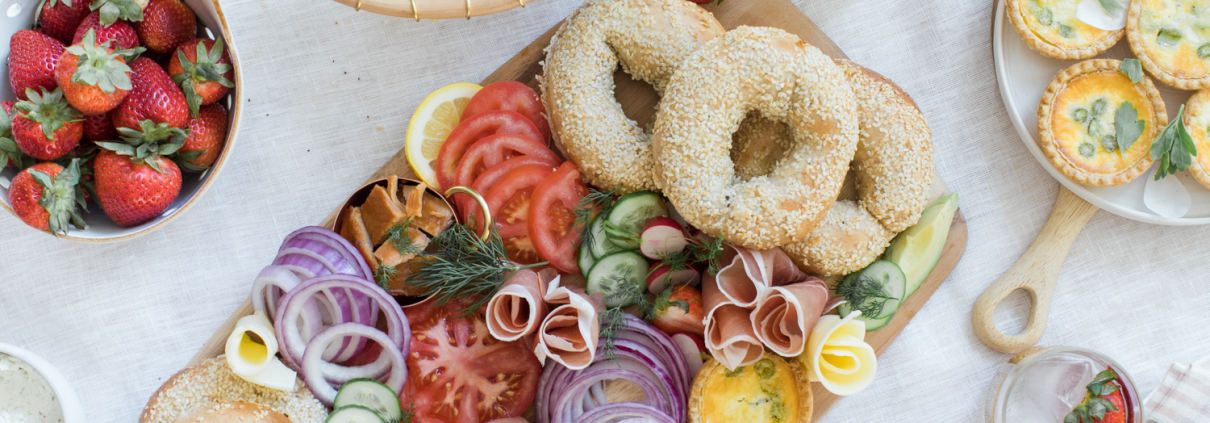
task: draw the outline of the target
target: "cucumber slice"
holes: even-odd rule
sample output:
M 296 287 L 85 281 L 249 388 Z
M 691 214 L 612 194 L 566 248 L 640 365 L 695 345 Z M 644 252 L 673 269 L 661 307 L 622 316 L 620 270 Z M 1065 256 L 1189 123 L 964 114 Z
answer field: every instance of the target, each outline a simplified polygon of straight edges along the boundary
M 882 327 L 892 318 L 900 306 L 906 290 L 906 277 L 897 264 L 879 259 L 861 271 L 847 276 L 836 288 L 837 293 L 846 298 L 847 302 L 838 307 L 841 316 L 847 315 L 854 310 L 863 310 L 863 314 L 855 319 L 866 322 L 866 330 L 871 331 Z M 871 310 L 877 310 L 877 312 L 866 313 Z
M 905 300 L 917 290 L 932 271 L 939 259 L 944 248 L 951 224 L 958 207 L 957 194 L 951 193 L 936 200 L 923 211 L 918 223 L 899 234 L 892 242 L 885 253 L 886 260 L 897 263 L 907 277 L 907 287 Z
M 604 224 L 606 217 L 604 213 L 597 216 L 592 222 L 590 227 L 591 241 L 589 245 L 591 254 L 594 259 L 598 259 L 607 255 L 625 250 L 622 248 L 610 241 L 604 229 Z M 581 267 L 582 271 L 587 274 L 586 268 Z
M 581 273 L 582 274 L 587 275 L 592 267 L 594 266 L 596 261 L 591 252 L 591 248 L 587 243 L 583 243 L 579 249 L 578 256 L 578 263 Z
M 634 301 L 634 296 L 631 292 L 641 296 L 644 290 L 642 289 L 649 266 L 646 258 L 636 252 L 622 251 L 600 258 L 588 273 L 586 291 L 590 294 L 599 292 L 604 294 L 604 302 L 607 307 L 615 307 L 628 305 Z
M 325 423 L 386 423 L 386 421 L 375 411 L 360 405 L 346 405 L 348 406 L 339 407 L 334 410 L 325 421 Z
M 345 383 L 338 392 L 333 403 L 333 408 L 339 409 L 348 406 L 357 406 L 373 411 L 384 421 L 397 421 L 401 419 L 402 415 L 401 405 L 397 394 L 389 387 L 377 380 L 366 378 L 357 378 Z
M 609 232 L 623 235 L 625 236 L 612 235 L 608 239 L 614 244 L 625 249 L 631 250 L 639 248 L 639 238 L 644 225 L 652 218 L 658 216 L 668 216 L 668 211 L 663 198 L 658 194 L 648 191 L 639 191 L 622 196 L 615 202 L 606 219 L 609 225 Z

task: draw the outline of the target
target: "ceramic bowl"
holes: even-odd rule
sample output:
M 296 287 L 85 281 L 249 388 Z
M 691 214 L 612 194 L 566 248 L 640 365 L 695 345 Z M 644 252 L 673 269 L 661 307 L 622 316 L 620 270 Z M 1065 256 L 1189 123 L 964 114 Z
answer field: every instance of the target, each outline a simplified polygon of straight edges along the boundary
M 52 365 L 47 361 L 27 350 L 11 345 L 0 343 L 0 354 L 6 354 L 27 363 L 37 371 L 51 388 L 62 410 L 65 423 L 85 423 L 85 419 L 83 410 L 76 392 L 67 379 Z
M 233 150 L 238 130 L 242 105 L 242 75 L 235 43 L 218 1 L 214 0 L 184 0 L 203 23 L 199 27 L 199 36 L 206 38 L 223 37 L 233 64 L 235 86 L 220 103 L 229 110 L 228 133 L 222 153 L 210 169 L 200 175 L 196 173 L 183 173 L 182 187 L 179 195 L 161 215 L 143 224 L 127 228 L 121 228 L 105 215 L 95 202 L 89 204 L 89 213 L 83 214 L 89 229 L 73 229 L 64 238 L 77 241 L 93 242 L 116 241 L 130 239 L 156 230 L 174 219 L 198 201 L 222 169 Z M 13 1 L 0 1 L 0 39 L 5 40 L 0 46 L 0 57 L 7 58 L 9 51 L 8 39 L 19 30 L 32 27 L 40 0 L 17 0 Z M 18 171 L 10 167 L 0 171 L 0 204 L 8 213 L 13 213 L 8 197 L 8 185 Z M 3 76 L 0 86 L 0 100 L 11 100 L 16 98 L 8 81 L 7 66 L 0 66 L 0 72 Z M 18 219 L 14 214 L 12 219 Z

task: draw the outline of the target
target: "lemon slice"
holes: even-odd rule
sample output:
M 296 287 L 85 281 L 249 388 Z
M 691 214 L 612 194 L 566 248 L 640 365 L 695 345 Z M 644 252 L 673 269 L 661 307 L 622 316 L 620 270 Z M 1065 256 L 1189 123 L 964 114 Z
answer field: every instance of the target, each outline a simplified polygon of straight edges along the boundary
M 428 95 L 419 105 L 410 120 L 406 136 L 405 153 L 408 163 L 419 178 L 427 184 L 440 189 L 433 165 L 445 140 L 460 121 L 462 113 L 472 96 L 483 87 L 472 83 L 455 83 L 443 87 Z

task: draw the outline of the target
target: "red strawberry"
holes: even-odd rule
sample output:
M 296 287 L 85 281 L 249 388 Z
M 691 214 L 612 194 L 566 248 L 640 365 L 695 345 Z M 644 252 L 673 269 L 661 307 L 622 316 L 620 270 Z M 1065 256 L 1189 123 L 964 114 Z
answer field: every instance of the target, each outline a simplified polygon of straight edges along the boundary
M 8 62 L 8 67 L 11 87 L 19 99 L 26 100 L 27 89 L 35 89 L 44 88 L 52 91 L 57 85 L 54 78 L 54 69 L 64 50 L 64 44 L 53 38 L 44 34 L 29 30 L 19 30 L 10 39 L 10 50 Z
M 113 124 L 110 111 L 102 114 L 90 115 L 84 115 L 84 122 L 83 139 L 89 141 L 95 141 L 118 140 L 118 134 Z
M 20 172 L 12 181 L 9 190 L 9 200 L 15 213 L 29 226 L 56 234 L 67 234 L 71 223 L 82 230 L 86 226 L 76 207 L 85 208 L 83 193 L 78 184 L 80 176 L 79 161 L 74 159 L 66 169 L 55 163 L 45 162 L 37 164 Z
M 76 29 L 72 40 L 72 44 L 77 44 L 81 42 L 90 29 L 96 33 L 96 41 L 99 44 L 112 40 L 116 40 L 117 44 L 116 48 L 120 50 L 132 49 L 139 46 L 139 41 L 138 36 L 133 27 L 125 21 L 120 20 L 115 22 L 108 26 L 102 25 L 100 21 L 100 11 L 89 14 Z
M 228 117 L 226 109 L 218 104 L 212 104 L 201 108 L 198 117 L 189 119 L 189 133 L 179 155 L 185 160 L 181 165 L 185 170 L 197 172 L 203 171 L 215 162 L 222 150 L 227 133 Z
M 130 69 L 122 55 L 131 51 L 127 50 L 116 51 L 107 47 L 111 43 L 107 42 L 105 46 L 98 46 L 95 42 L 95 32 L 89 31 L 81 42 L 66 48 L 55 71 L 56 80 L 70 103 L 84 114 L 97 114 L 109 112 L 120 104 L 131 88 Z
M 694 335 L 699 337 L 703 336 L 704 330 L 701 293 L 694 287 L 686 285 L 665 288 L 657 298 L 652 309 L 648 320 L 659 329 L 668 334 L 684 333 Z
M 1116 381 L 1118 376 L 1113 370 L 1107 369 L 1097 374 L 1093 381 L 1086 386 L 1086 393 L 1083 401 L 1064 417 L 1063 423 L 1125 423 L 1126 417 L 1126 408 L 1123 401 L 1121 387 Z
M 181 44 L 171 58 L 167 70 L 169 74 L 180 86 L 186 98 L 192 114 L 196 116 L 200 105 L 214 104 L 235 85 L 230 81 L 234 76 L 230 57 L 224 49 L 224 44 L 221 38 L 217 40 L 206 40 L 198 38 Z
M 148 4 L 148 0 L 92 0 L 90 8 L 99 14 L 99 22 L 105 26 L 109 26 L 120 20 L 124 20 L 132 22 L 142 21 L 144 17 L 143 12 Z
M 30 166 L 34 164 L 34 160 L 23 152 L 13 139 L 11 128 L 12 116 L 12 109 L 16 102 L 12 100 L 0 101 L 0 107 L 3 107 L 4 114 L 0 116 L 0 170 L 7 166 L 13 166 L 20 170 Z
M 38 20 L 41 31 L 65 44 L 70 43 L 75 31 L 85 17 L 90 14 L 89 0 L 46 0 L 42 5 Z
M 113 126 L 135 129 L 139 129 L 141 121 L 149 119 L 157 123 L 168 123 L 171 127 L 182 128 L 186 127 L 189 113 L 184 95 L 160 66 L 150 59 L 141 56 L 130 63 L 132 84 L 133 88 L 118 108 L 113 111 Z
M 187 134 L 182 129 L 170 127 L 163 123 L 157 124 L 145 119 L 141 124 L 141 130 L 119 128 L 126 142 L 102 142 L 96 143 L 103 149 L 94 160 L 95 193 L 103 211 L 121 227 L 130 227 L 150 221 L 161 214 L 179 194 L 181 186 L 181 172 L 177 165 L 165 156 L 176 153 L 184 143 Z
M 195 37 L 197 33 L 196 16 L 190 8 L 179 0 L 151 0 L 143 11 L 143 20 L 134 24 L 135 29 L 144 46 L 154 53 L 162 55 L 168 54 L 180 44 Z
M 14 107 L 17 111 L 12 121 L 12 129 L 14 140 L 23 152 L 38 160 L 55 160 L 74 149 L 83 135 L 82 115 L 64 100 L 60 89 L 39 94 L 30 89 L 26 93 L 29 100 L 16 103 Z

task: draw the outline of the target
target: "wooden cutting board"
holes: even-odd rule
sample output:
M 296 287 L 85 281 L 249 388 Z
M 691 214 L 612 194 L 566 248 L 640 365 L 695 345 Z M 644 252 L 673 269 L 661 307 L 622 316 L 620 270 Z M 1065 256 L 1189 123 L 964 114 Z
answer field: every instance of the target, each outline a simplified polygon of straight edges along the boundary
M 834 58 L 847 58 L 844 54 L 825 34 L 788 0 L 728 0 L 717 6 L 707 6 L 727 30 L 741 25 L 778 27 L 795 34 Z M 933 271 L 916 293 L 903 303 L 893 319 L 881 329 L 867 333 L 866 340 L 880 356 L 950 273 L 963 255 L 967 240 L 967 231 L 965 221 L 960 210 L 955 216 L 942 256 Z M 482 85 L 497 81 L 512 80 L 523 82 L 535 89 L 539 89 L 537 77 L 542 71 L 540 63 L 544 56 L 544 50 L 557 29 L 556 25 L 483 80 Z M 615 76 L 615 93 L 626 114 L 644 127 L 654 118 L 654 112 L 658 97 L 649 85 L 632 79 L 619 71 Z M 222 354 L 226 340 L 238 319 L 252 313 L 251 301 L 245 301 L 205 344 L 187 366 L 193 366 L 203 360 Z M 400 150 L 368 178 L 366 182 L 394 175 L 415 178 L 407 162 L 404 151 Z M 821 416 L 840 398 L 826 391 L 819 383 L 813 383 L 815 419 Z M 934 198 L 949 192 L 945 182 L 935 173 L 931 195 Z M 841 195 L 842 198 L 854 198 L 851 177 Z M 336 215 L 335 210 L 320 225 L 329 227 Z M 350 187 L 350 193 L 358 187 Z

